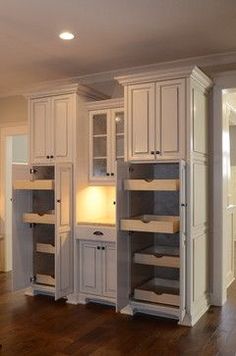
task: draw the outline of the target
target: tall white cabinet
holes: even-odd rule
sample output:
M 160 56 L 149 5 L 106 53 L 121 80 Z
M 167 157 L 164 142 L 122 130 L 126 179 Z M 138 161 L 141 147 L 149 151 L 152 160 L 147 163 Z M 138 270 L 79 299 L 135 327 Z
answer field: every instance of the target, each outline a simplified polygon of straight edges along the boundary
M 186 189 L 186 201 L 180 201 L 185 210 L 181 214 L 181 224 L 183 233 L 186 258 L 180 260 L 181 267 L 184 272 L 185 287 L 179 285 L 179 291 L 181 307 L 175 316 L 181 324 L 194 325 L 209 306 L 209 295 L 210 291 L 209 278 L 209 259 L 208 255 L 209 237 L 209 219 L 208 202 L 209 180 L 208 121 L 208 92 L 212 85 L 211 80 L 197 67 L 158 71 L 133 74 L 117 78 L 118 82 L 124 85 L 126 121 L 125 129 L 126 141 L 126 161 L 133 163 L 179 163 L 182 159 L 186 165 L 186 175 L 181 180 Z M 118 267 L 118 280 L 117 284 L 118 296 L 118 308 L 121 312 L 133 314 L 137 310 L 155 314 L 170 314 L 168 308 L 163 310 L 163 304 L 168 304 L 168 298 L 154 306 L 146 301 L 145 303 L 131 299 L 133 295 L 139 298 L 145 294 L 145 287 L 149 295 L 153 295 L 153 300 L 158 300 L 154 293 L 160 293 L 151 285 L 146 286 L 135 293 L 135 284 L 140 285 L 140 279 L 133 282 L 124 277 L 132 267 L 132 256 L 124 254 L 120 251 L 129 251 L 130 237 L 126 230 L 136 231 L 138 223 L 134 218 L 134 227 L 124 227 L 123 218 L 127 218 L 128 214 L 127 207 L 131 204 L 130 195 L 124 188 L 124 179 L 129 179 L 129 172 L 124 168 L 120 167 L 120 177 L 118 173 L 117 187 L 118 191 L 117 206 L 120 223 L 119 235 L 117 239 Z M 144 211 L 145 204 L 143 199 L 136 197 L 134 204 L 137 212 L 142 201 Z M 148 221 L 144 221 L 143 231 L 151 226 L 155 228 L 156 223 L 151 223 L 149 215 Z M 150 206 L 146 203 L 147 212 L 150 216 Z M 167 205 L 168 201 L 163 200 L 163 207 Z M 138 178 L 146 179 L 141 174 Z M 151 231 L 158 234 L 157 230 Z M 124 262 L 119 265 L 119 260 Z M 159 216 L 160 221 L 164 218 Z

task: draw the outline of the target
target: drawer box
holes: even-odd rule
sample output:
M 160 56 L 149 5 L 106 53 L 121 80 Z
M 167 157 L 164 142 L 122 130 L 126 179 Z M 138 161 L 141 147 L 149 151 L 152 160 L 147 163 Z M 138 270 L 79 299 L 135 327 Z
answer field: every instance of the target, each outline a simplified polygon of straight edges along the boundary
M 159 233 L 174 233 L 179 232 L 180 224 L 179 217 L 177 216 L 168 216 L 148 215 L 141 215 L 143 216 L 132 217 L 128 219 L 122 219 L 121 222 L 121 230 L 130 231 L 135 231 Z
M 176 307 L 180 305 L 179 289 L 179 285 L 178 281 L 160 279 L 156 278 L 150 280 L 139 287 L 135 288 L 134 293 L 134 298 L 137 299 L 154 303 L 164 304 L 174 306 Z
M 178 249 L 167 247 L 160 246 L 160 247 L 151 246 L 151 247 L 138 251 L 134 254 L 134 262 L 136 263 L 149 265 L 165 267 L 178 268 L 180 267 L 180 259 L 178 255 Z
M 125 190 L 142 191 L 178 191 L 180 186 L 179 179 L 155 179 L 151 180 L 139 179 L 129 179 L 124 181 L 124 188 Z
M 23 222 L 26 223 L 51 224 L 55 224 L 56 220 L 55 215 L 55 213 L 50 211 L 48 212 L 43 214 L 31 213 L 27 213 L 23 214 Z
M 76 234 L 76 239 L 82 240 L 101 241 L 116 241 L 116 229 L 115 227 L 96 225 L 77 225 Z

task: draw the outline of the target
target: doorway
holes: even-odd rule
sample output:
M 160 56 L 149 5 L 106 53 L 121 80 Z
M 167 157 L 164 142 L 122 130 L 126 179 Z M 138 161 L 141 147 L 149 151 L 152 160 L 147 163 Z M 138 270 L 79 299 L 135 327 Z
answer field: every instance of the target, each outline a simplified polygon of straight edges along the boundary
M 15 179 L 19 179 L 23 178 L 28 166 L 28 139 L 26 126 L 21 126 L 15 127 L 1 128 L 1 206 L 1 233 L 2 237 L 1 244 L 1 271 L 7 272 L 12 270 L 12 181 Z

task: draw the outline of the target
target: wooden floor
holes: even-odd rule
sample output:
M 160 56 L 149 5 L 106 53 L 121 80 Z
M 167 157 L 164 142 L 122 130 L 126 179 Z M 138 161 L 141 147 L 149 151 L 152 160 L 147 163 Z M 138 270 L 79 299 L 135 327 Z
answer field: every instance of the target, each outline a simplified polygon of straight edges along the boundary
M 205 314 L 194 328 L 180 327 L 175 321 L 159 318 L 149 317 L 142 315 L 137 315 L 133 318 L 116 314 L 112 308 L 96 304 L 89 304 L 85 306 L 78 306 L 68 305 L 64 301 L 54 302 L 52 298 L 43 296 L 27 297 L 21 292 L 11 293 L 11 274 L 0 274 L 0 342 L 3 346 L 0 350 L 0 355 L 91 355 L 95 356 L 108 355 L 155 355 L 168 356 L 181 355 L 200 356 L 212 355 L 227 356 L 236 355 L 236 286 L 235 282 L 230 288 L 228 301 L 224 308 L 212 308 Z

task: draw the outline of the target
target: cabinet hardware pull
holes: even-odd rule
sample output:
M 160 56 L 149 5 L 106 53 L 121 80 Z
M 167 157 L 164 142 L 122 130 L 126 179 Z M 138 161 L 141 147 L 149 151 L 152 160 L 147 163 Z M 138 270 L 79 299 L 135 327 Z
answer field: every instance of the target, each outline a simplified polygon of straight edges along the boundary
M 104 235 L 103 232 L 99 231 L 95 231 L 94 233 L 93 231 L 93 235 L 99 236 L 103 236 Z
M 154 180 L 152 179 L 145 178 L 144 180 L 148 183 L 152 182 Z
M 105 250 L 105 247 L 102 247 L 102 250 Z
M 156 151 L 156 154 L 160 154 L 160 151 Z
M 154 155 L 156 153 L 154 151 L 150 151 L 152 152 L 150 153 Z
M 100 246 L 97 246 L 97 249 L 100 250 Z
M 110 174 L 108 173 L 106 173 L 106 176 L 110 176 Z
M 52 155 L 49 157 L 52 159 L 55 157 Z
M 183 203 L 181 203 L 181 207 L 187 207 L 187 204 Z
M 46 157 L 48 160 L 50 158 L 48 154 Z
M 114 173 L 111 173 L 111 176 L 114 176 Z
M 57 199 L 57 203 L 61 203 L 61 200 L 59 199 Z

